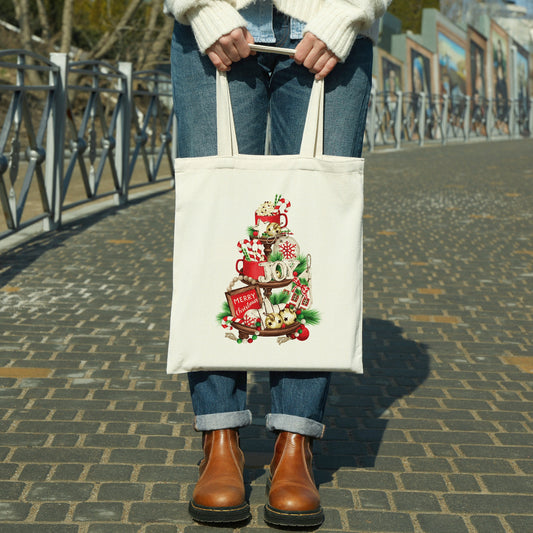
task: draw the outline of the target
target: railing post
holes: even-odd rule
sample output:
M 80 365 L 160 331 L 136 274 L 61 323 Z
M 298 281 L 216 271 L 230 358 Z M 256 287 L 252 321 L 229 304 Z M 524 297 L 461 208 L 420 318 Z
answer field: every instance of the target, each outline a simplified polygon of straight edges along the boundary
M 369 116 L 367 122 L 367 132 L 369 139 L 369 150 L 371 153 L 374 149 L 375 144 L 376 126 L 376 91 L 374 87 L 372 87 L 370 95 L 370 101 Z
M 471 123 L 471 118 L 470 114 L 471 112 L 471 100 L 470 96 L 465 96 L 465 107 L 463 125 L 463 129 L 464 139 L 466 143 L 469 139 Z
M 47 134 L 45 174 L 45 188 L 51 215 L 48 219 L 48 226 L 45 231 L 57 228 L 61 222 L 63 178 L 64 168 L 65 132 L 66 122 L 68 79 L 68 55 L 64 53 L 50 53 L 50 61 L 60 69 L 57 76 L 50 72 L 50 84 L 55 84 L 54 100 L 47 128 Z
M 492 136 L 492 132 L 494 119 L 493 108 L 493 99 L 488 97 L 487 102 L 486 124 L 486 128 L 487 140 L 491 140 Z
M 508 109 L 509 127 L 509 137 L 512 138 L 516 136 L 515 130 L 516 122 L 515 106 L 516 100 L 515 98 L 511 98 L 509 101 Z
M 527 131 L 529 132 L 529 136 L 533 138 L 533 98 L 530 98 L 529 103 L 529 111 L 528 124 Z
M 118 69 L 125 77 L 123 88 L 124 92 L 122 96 L 121 103 L 117 119 L 117 133 L 115 153 L 115 163 L 120 182 L 120 192 L 114 196 L 116 204 L 123 204 L 127 202 L 130 179 L 131 179 L 129 166 L 130 154 L 130 146 L 131 120 L 133 104 L 132 86 L 133 74 L 133 66 L 131 62 L 118 62 Z
M 399 150 L 401 146 L 401 141 L 403 118 L 403 94 L 401 91 L 397 91 L 396 94 L 397 99 L 395 115 L 394 124 L 395 148 Z
M 419 114 L 418 119 L 418 123 L 419 145 L 422 146 L 424 145 L 426 126 L 425 122 L 426 122 L 425 118 L 426 112 L 426 94 L 423 92 L 419 94 L 420 102 Z
M 448 134 L 449 128 L 448 119 L 449 121 L 448 111 L 449 99 L 449 95 L 445 93 L 443 96 L 443 100 L 441 116 L 441 120 L 442 128 L 441 126 L 442 140 L 442 145 L 447 144 Z

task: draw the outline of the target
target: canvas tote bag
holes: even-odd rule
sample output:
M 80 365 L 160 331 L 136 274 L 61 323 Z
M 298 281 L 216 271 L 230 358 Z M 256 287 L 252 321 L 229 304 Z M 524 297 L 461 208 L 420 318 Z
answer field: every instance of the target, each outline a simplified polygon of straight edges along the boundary
M 227 77 L 219 74 L 217 78 L 217 114 L 218 156 L 180 159 L 175 160 L 176 198 L 172 306 L 167 371 L 173 373 L 202 370 L 243 370 L 362 371 L 362 249 L 363 159 L 322 155 L 324 82 L 314 82 L 299 155 L 273 156 L 241 155 L 238 151 Z

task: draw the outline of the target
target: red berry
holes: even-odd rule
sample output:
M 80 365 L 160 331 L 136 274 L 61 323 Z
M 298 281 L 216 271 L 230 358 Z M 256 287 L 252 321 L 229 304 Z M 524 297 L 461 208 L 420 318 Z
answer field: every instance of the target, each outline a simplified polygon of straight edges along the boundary
M 254 342 L 253 341 L 252 337 L 251 339 L 250 337 L 247 342 L 250 343 Z

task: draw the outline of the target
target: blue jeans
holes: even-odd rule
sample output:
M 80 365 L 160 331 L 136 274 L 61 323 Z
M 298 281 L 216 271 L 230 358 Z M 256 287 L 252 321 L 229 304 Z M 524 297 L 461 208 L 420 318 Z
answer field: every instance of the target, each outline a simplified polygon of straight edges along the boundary
M 270 153 L 275 154 L 295 154 L 299 151 L 314 75 L 287 56 L 259 53 L 233 65 L 228 75 L 239 153 L 260 155 L 264 153 L 268 113 L 271 120 Z M 174 103 L 178 121 L 178 144 L 180 157 L 195 157 L 216 155 L 216 125 L 215 70 L 208 58 L 200 54 L 190 27 L 175 23 L 171 48 L 171 60 Z M 351 53 L 345 62 L 337 65 L 325 80 L 324 127 L 324 153 L 330 155 L 361 157 L 371 80 L 373 49 L 369 38 L 356 39 Z M 267 416 L 267 427 L 272 430 L 289 431 L 320 438 L 325 430 L 322 422 L 330 378 L 328 372 L 270 372 L 271 412 Z M 194 412 L 196 416 L 195 426 L 198 431 L 242 427 L 251 423 L 251 413 L 246 408 L 246 372 L 202 372 L 189 373 L 189 381 Z M 289 18 L 276 12 L 273 23 L 278 46 L 294 48 L 299 41 L 290 39 Z

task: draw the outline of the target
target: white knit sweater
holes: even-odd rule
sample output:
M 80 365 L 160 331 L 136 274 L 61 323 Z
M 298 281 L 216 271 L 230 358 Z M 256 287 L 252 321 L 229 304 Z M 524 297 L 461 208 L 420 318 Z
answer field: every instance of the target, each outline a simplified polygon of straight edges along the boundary
M 377 20 L 383 15 L 392 0 L 272 0 L 278 10 L 290 16 L 306 22 L 305 32 L 311 32 L 324 42 L 333 53 L 342 61 L 347 57 L 358 34 L 362 34 L 369 37 L 376 43 L 378 32 Z M 237 12 L 255 0 L 165 0 L 165 12 L 173 16 L 181 23 L 191 25 L 200 49 L 202 53 L 221 37 L 236 28 L 245 26 L 247 21 Z

